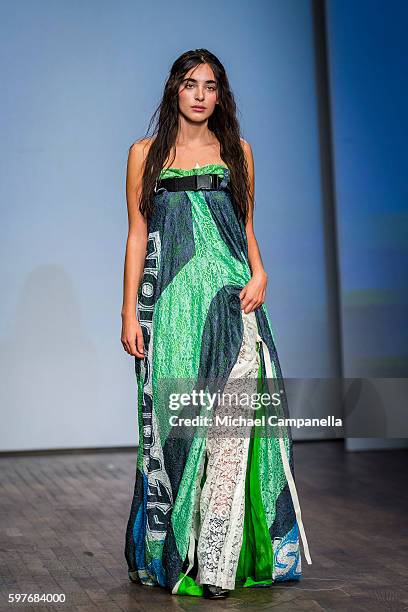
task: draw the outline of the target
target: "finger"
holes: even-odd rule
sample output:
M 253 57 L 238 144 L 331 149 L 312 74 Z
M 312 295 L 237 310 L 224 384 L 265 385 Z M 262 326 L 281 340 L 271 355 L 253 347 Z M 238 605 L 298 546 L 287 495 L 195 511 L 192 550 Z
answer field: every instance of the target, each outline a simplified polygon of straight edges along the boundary
M 129 341 L 130 354 L 133 356 L 136 356 L 136 352 L 137 352 L 135 339 L 131 339 L 133 340 Z
M 132 351 L 132 355 L 136 356 L 135 357 L 143 359 L 144 357 L 144 352 L 139 349 L 136 343 L 134 343 L 134 346 Z
M 246 314 L 247 314 L 253 310 L 256 302 L 256 300 L 254 299 L 250 300 L 249 301 L 247 307 L 248 308 L 244 310 Z
M 138 352 L 139 356 L 143 358 L 144 356 L 144 348 L 143 335 L 142 333 L 138 333 L 136 336 L 136 351 Z

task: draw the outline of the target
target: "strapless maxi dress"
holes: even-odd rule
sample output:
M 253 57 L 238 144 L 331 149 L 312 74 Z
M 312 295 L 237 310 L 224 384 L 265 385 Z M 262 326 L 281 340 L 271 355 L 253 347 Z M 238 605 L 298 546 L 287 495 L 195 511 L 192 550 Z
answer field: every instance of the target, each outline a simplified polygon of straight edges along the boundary
M 159 585 L 173 594 L 202 596 L 204 582 L 226 588 L 267 586 L 278 582 L 301 579 L 300 538 L 308 565 L 311 560 L 295 484 L 291 427 L 276 427 L 277 418 L 290 416 L 271 322 L 265 303 L 248 314 L 241 310 L 239 294 L 251 278 L 245 227 L 239 217 L 229 188 L 230 172 L 226 165 L 212 164 L 190 169 L 168 168 L 161 171 L 160 178 L 212 173 L 218 173 L 222 180 L 217 190 L 179 191 L 157 190 L 154 197 L 154 209 L 148 224 L 148 239 L 142 280 L 138 292 L 137 314 L 143 332 L 145 357 L 135 359 L 139 438 L 134 490 L 125 537 L 125 555 L 130 580 L 151 586 Z M 211 436 L 208 427 L 190 427 L 183 435 L 171 419 L 167 394 L 160 387 L 163 381 L 194 381 L 222 381 L 213 390 L 254 389 L 258 392 L 279 393 L 280 401 L 273 427 L 269 425 L 269 413 L 252 410 L 250 417 L 258 417 L 257 424 L 228 428 L 225 423 Z M 232 402 L 227 408 L 220 403 L 215 409 L 220 414 L 243 414 L 242 406 Z

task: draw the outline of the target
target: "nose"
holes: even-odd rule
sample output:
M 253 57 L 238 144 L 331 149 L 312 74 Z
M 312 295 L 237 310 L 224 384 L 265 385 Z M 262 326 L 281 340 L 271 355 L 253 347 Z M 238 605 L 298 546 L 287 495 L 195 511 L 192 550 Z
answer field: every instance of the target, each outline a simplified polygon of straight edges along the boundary
M 200 86 L 198 86 L 197 92 L 195 96 L 195 99 L 201 101 L 204 99 L 204 88 Z

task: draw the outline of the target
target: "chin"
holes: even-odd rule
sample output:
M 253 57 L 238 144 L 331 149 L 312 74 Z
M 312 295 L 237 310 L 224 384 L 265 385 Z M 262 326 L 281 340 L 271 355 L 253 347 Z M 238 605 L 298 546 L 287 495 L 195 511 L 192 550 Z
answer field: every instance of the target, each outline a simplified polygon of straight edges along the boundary
M 206 113 L 192 113 L 194 114 L 189 114 L 187 115 L 190 120 L 197 122 L 201 122 L 211 116 Z

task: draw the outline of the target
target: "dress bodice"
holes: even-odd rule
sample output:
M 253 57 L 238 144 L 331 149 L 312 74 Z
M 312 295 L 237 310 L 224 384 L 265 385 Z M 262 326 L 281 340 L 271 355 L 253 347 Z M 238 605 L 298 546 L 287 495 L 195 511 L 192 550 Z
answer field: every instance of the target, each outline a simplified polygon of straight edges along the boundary
M 220 176 L 224 176 L 225 170 L 228 170 L 227 166 L 220 164 L 208 164 L 203 166 L 197 166 L 193 168 L 189 169 L 177 168 L 163 168 L 160 173 L 160 178 L 170 178 L 182 176 L 187 176 L 197 174 L 219 174 Z

